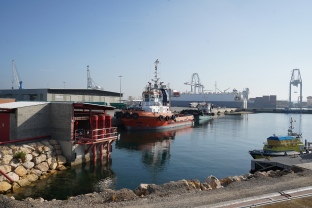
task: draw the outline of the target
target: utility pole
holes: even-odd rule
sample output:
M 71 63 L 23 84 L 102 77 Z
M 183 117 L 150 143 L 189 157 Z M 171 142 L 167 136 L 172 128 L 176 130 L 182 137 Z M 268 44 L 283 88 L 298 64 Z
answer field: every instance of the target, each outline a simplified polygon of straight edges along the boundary
M 119 76 L 120 80 L 120 96 L 119 103 L 121 103 L 121 80 L 122 76 L 121 75 Z

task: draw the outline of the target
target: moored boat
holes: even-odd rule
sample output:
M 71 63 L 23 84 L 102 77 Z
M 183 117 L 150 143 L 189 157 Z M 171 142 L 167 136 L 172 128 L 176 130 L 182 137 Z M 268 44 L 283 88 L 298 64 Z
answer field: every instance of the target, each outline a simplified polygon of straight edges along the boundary
M 305 153 L 304 150 L 304 145 L 302 141 L 302 134 L 295 133 L 292 131 L 293 127 L 292 123 L 293 124 L 294 120 L 291 118 L 290 122 L 290 126 L 288 130 L 288 134 L 284 136 L 280 136 L 274 135 L 267 138 L 267 142 L 264 145 L 263 149 L 259 150 L 253 150 L 249 151 L 249 154 L 255 159 L 262 158 L 270 156 L 270 157 L 274 157 L 292 155 L 296 155 Z
M 131 130 L 136 130 L 140 129 L 149 130 L 156 130 L 163 129 L 176 128 L 186 126 L 192 126 L 194 119 L 194 115 L 185 115 L 181 113 L 176 113 L 171 111 L 169 103 L 169 97 L 167 91 L 166 85 L 163 84 L 163 82 L 159 82 L 159 79 L 157 75 L 157 67 L 159 62 L 158 59 L 155 62 L 155 69 L 153 83 L 148 81 L 148 84 L 145 88 L 142 94 L 142 101 L 138 107 L 134 109 L 123 110 L 115 116 L 121 118 L 121 120 L 126 129 Z
M 209 120 L 213 118 L 214 114 L 213 112 L 212 114 L 213 105 L 210 103 L 202 102 L 198 104 L 197 103 L 196 109 L 184 109 L 180 112 L 183 114 L 189 115 L 193 115 L 194 117 L 194 121 L 197 122 L 201 122 Z

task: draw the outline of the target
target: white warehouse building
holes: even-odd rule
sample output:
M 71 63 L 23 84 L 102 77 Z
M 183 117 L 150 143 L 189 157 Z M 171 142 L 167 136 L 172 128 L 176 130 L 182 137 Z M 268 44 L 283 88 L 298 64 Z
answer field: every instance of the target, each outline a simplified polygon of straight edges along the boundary
M 37 101 L 60 102 L 81 102 L 105 105 L 109 105 L 111 103 L 118 103 L 121 96 L 122 98 L 122 93 L 110 92 L 97 89 L 54 89 L 47 88 L 43 89 L 0 89 L 0 98 L 11 98 L 17 101 Z

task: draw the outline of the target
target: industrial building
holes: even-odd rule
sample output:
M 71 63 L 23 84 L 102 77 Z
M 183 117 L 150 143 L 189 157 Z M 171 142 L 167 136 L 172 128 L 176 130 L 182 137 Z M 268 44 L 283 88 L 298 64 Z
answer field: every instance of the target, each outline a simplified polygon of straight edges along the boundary
M 122 93 L 111 92 L 98 89 L 53 89 L 48 88 L 44 89 L 0 89 L 0 98 L 9 98 L 14 99 L 17 101 L 33 101 L 40 102 L 44 101 L 53 102 L 84 102 L 89 103 L 109 105 L 111 103 L 118 103 L 121 97 L 122 97 Z
M 266 96 L 265 94 L 265 96 L 253 98 L 250 98 L 248 101 L 248 107 L 249 109 L 254 108 L 268 108 L 275 109 L 277 105 L 277 97 L 276 95 L 272 95 Z
M 112 142 L 117 139 L 117 127 L 112 127 L 112 116 L 106 113 L 107 110 L 113 110 L 113 107 L 92 104 L 71 102 L 9 102 L 0 104 L 0 145 L 12 143 L 24 142 L 37 142 L 43 139 L 50 139 L 57 140 L 61 146 L 64 157 L 72 164 L 78 164 L 93 159 L 94 161 L 98 158 L 103 160 L 103 154 L 106 153 L 106 158 L 109 158 Z

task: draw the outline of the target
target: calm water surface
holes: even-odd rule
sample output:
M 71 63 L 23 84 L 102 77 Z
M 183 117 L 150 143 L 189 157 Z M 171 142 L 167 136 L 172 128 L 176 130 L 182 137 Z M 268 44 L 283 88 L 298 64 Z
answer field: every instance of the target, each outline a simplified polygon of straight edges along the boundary
M 98 182 L 106 183 L 108 188 L 117 189 L 125 188 L 134 189 L 141 183 L 149 183 L 160 184 L 183 179 L 199 179 L 202 183 L 208 176 L 213 175 L 220 179 L 228 176 L 241 175 L 249 172 L 252 157 L 248 154 L 248 150 L 261 149 L 266 138 L 273 134 L 286 134 L 291 116 L 295 120 L 294 131 L 302 133 L 305 140 L 312 141 L 312 130 L 311 126 L 312 115 L 306 114 L 251 114 L 239 116 L 221 116 L 210 121 L 187 128 L 158 132 L 131 132 L 120 130 L 120 139 L 114 142 L 110 162 L 103 165 L 99 162 L 95 164 L 85 164 L 62 172 L 46 180 L 39 181 L 29 187 L 21 188 L 19 192 L 13 194 L 18 200 L 27 197 L 50 199 L 65 199 L 72 196 L 98 191 Z

